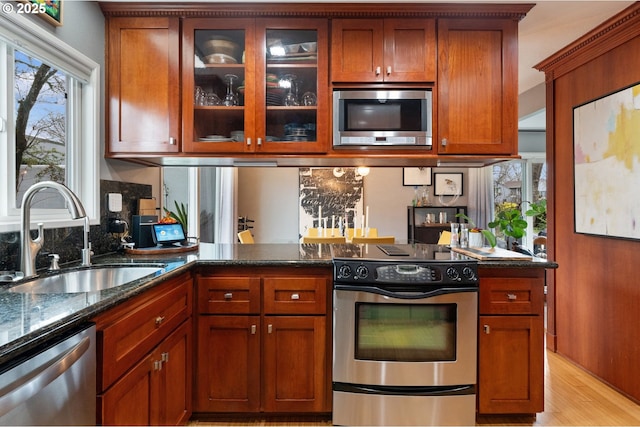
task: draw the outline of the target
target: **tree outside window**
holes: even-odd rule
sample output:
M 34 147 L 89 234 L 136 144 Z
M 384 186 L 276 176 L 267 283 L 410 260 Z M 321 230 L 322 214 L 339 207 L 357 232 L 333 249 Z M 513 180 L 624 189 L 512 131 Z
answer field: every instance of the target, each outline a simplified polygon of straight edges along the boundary
M 67 78 L 63 73 L 36 59 L 16 50 L 14 55 L 15 89 L 15 177 L 16 207 L 20 207 L 23 193 L 33 184 L 45 180 L 50 180 L 62 183 L 66 183 L 66 115 L 67 105 L 66 98 Z M 54 206 L 40 203 L 40 208 L 60 208 L 59 203 Z

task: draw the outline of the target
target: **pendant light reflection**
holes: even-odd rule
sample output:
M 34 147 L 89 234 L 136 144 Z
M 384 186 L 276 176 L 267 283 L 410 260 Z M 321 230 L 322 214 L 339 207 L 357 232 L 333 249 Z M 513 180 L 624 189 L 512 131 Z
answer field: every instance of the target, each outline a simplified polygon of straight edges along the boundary
M 370 171 L 370 167 L 358 167 L 355 171 L 357 175 L 363 176 L 363 177 L 368 175 Z M 337 178 L 339 178 L 345 175 L 346 171 L 343 167 L 337 167 L 333 169 L 333 175 Z
M 368 167 L 358 167 L 357 170 L 357 174 L 358 174 L 364 177 L 368 175 L 370 171 L 370 168 Z

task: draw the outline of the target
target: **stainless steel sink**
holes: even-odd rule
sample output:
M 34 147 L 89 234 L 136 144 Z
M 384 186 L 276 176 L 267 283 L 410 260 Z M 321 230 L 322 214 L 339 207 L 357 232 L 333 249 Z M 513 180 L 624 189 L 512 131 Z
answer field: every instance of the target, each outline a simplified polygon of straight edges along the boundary
M 147 277 L 153 277 L 165 272 L 162 266 L 141 266 L 127 265 L 125 266 L 104 266 L 86 269 L 66 271 L 52 276 L 40 278 L 9 288 L 8 292 L 19 293 L 49 294 L 60 293 L 76 293 L 98 291 L 117 287 Z

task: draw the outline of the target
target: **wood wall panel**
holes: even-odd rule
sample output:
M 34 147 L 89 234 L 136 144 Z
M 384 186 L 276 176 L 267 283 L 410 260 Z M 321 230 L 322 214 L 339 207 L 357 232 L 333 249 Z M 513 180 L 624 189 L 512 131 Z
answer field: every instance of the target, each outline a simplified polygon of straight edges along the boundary
M 553 239 L 549 256 L 558 262 L 560 268 L 550 273 L 549 287 L 550 333 L 553 339 L 549 346 L 578 364 L 636 401 L 640 401 L 640 330 L 640 280 L 637 273 L 640 262 L 640 242 L 636 241 L 578 234 L 574 233 L 573 126 L 573 108 L 584 103 L 611 93 L 640 81 L 640 3 L 636 3 L 583 38 L 575 46 L 566 48 L 537 66 L 547 74 L 548 142 L 549 172 L 552 176 L 549 190 L 550 208 L 549 235 Z M 634 185 L 630 183 L 620 183 L 625 186 Z

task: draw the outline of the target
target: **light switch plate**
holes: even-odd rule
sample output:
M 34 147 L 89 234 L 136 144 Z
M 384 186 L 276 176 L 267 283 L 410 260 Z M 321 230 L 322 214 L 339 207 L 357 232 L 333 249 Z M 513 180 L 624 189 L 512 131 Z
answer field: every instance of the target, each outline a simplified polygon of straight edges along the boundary
M 109 193 L 108 192 L 107 197 L 108 203 L 107 201 L 108 210 L 111 212 L 121 212 L 122 210 L 122 194 L 118 193 Z

